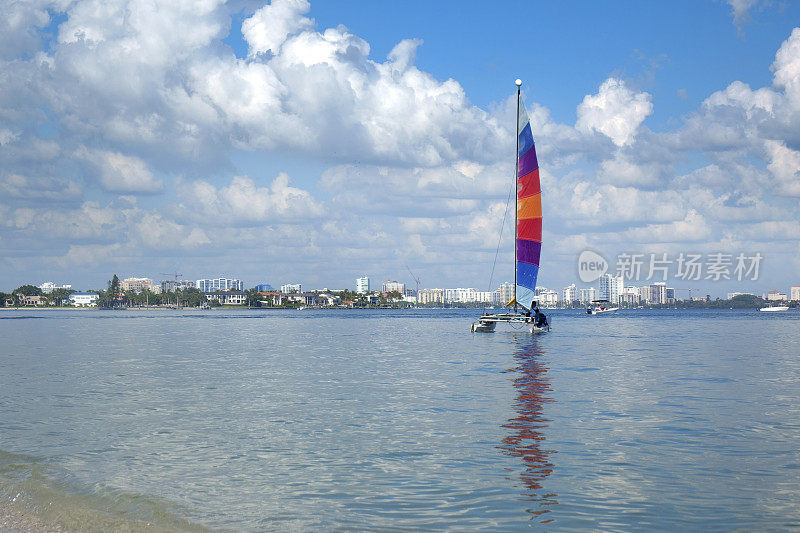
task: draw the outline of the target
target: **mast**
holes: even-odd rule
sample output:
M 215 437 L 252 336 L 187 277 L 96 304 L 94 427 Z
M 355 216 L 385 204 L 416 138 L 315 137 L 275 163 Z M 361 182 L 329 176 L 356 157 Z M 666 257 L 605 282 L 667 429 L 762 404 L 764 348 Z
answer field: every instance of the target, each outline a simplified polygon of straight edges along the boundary
M 514 309 L 515 315 L 517 312 L 517 295 L 516 291 L 517 287 L 517 258 L 518 204 L 518 193 L 517 189 L 518 185 L 519 155 L 519 117 L 520 95 L 520 90 L 522 83 L 522 79 L 516 79 L 517 93 L 516 120 L 515 136 L 516 140 L 515 163 L 514 183 L 515 205 L 514 241 L 513 241 L 515 257 L 514 262 L 514 268 L 515 274 L 513 292 Z

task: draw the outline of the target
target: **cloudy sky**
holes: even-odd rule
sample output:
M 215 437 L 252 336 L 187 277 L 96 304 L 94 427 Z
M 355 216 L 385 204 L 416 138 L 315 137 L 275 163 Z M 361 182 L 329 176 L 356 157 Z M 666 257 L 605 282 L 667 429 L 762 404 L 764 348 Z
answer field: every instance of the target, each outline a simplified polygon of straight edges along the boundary
M 514 78 L 521 77 L 542 171 L 544 229 L 540 285 L 559 288 L 576 281 L 578 253 L 589 248 L 613 260 L 618 253 L 763 254 L 758 281 L 674 281 L 670 284 L 720 296 L 734 288 L 758 292 L 800 284 L 800 26 L 800 3 L 756 0 L 679 1 L 667 3 L 410 1 L 406 2 L 195 0 L 2 0 L 0 42 L 0 291 L 51 280 L 81 288 L 102 287 L 112 274 L 167 278 L 162 273 L 179 271 L 188 279 L 223 276 L 243 279 L 245 284 L 301 282 L 306 287 L 353 288 L 356 276 L 411 282 L 410 267 L 426 287 L 487 287 L 514 170 Z M 493 284 L 513 278 L 513 249 L 507 223 Z

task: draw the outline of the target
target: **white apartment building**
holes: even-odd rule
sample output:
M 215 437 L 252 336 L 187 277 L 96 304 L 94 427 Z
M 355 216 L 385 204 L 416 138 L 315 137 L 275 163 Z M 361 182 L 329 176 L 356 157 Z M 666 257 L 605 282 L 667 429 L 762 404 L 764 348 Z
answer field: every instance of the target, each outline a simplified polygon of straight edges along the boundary
M 417 296 L 417 303 L 424 304 L 445 303 L 445 289 L 420 289 L 419 293 Z
M 280 292 L 287 294 L 294 293 L 302 293 L 302 284 L 297 284 L 285 284 L 280 287 Z
M 243 289 L 243 284 L 241 280 L 224 278 L 220 277 L 221 278 L 207 279 L 202 279 L 196 280 L 195 286 L 204 293 L 208 292 L 237 290 L 242 291 Z
M 784 301 L 788 299 L 785 293 L 781 293 L 777 290 L 767 291 L 766 300 L 771 301 Z
M 205 295 L 208 300 L 217 300 L 223 305 L 244 305 L 247 301 L 247 294 L 241 291 L 234 290 L 232 291 L 217 291 L 206 293 Z
M 583 288 L 579 290 L 579 301 L 583 304 L 588 304 L 597 299 L 597 291 L 593 286 L 588 288 Z
M 71 289 L 72 286 L 69 284 L 61 285 L 57 285 L 52 282 L 45 282 L 39 286 L 43 294 L 48 294 L 52 293 L 55 289 Z
M 69 301 L 71 305 L 78 307 L 96 307 L 99 295 L 95 293 L 78 292 L 72 293 L 69 297 Z
M 800 300 L 800 286 L 792 286 L 790 289 L 790 299 L 795 301 Z
M 492 303 L 496 305 L 504 306 L 512 300 L 514 293 L 514 284 L 512 283 L 506 282 L 501 284 L 499 288 L 494 291 Z
M 370 282 L 369 277 L 365 276 L 356 279 L 356 294 L 366 294 L 370 292 Z
M 621 304 L 632 305 L 639 305 L 641 301 L 641 291 L 639 287 L 631 286 L 627 287 L 623 287 L 620 293 L 618 302 Z
M 569 286 L 563 289 L 563 299 L 564 303 L 568 305 L 575 301 L 578 301 L 579 297 L 578 296 L 578 289 L 574 283 Z
M 388 280 L 382 284 L 381 292 L 385 293 L 390 292 L 399 292 L 401 295 L 405 293 L 405 284 L 396 281 Z
M 599 299 L 604 299 L 608 300 L 612 303 L 618 303 L 619 299 L 619 294 L 624 285 L 624 278 L 621 276 L 615 276 L 611 274 L 605 274 L 599 279 L 598 294 Z
M 149 278 L 144 278 L 130 277 L 120 281 L 120 289 L 123 291 L 131 291 L 139 293 L 145 290 L 153 292 L 153 281 Z M 160 293 L 160 284 L 158 289 Z
M 551 290 L 545 289 L 537 295 L 537 301 L 540 306 L 553 306 L 558 305 L 559 301 L 559 292 L 555 290 Z

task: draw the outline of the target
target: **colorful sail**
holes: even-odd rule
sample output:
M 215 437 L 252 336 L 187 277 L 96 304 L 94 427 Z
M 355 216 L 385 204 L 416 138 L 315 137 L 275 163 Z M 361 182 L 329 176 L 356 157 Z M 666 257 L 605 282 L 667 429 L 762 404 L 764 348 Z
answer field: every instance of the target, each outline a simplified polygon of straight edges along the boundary
M 536 286 L 540 258 L 542 234 L 542 214 L 539 169 L 530 122 L 524 104 L 519 102 L 518 131 L 517 209 L 516 248 L 516 275 L 517 281 L 515 301 L 529 310 L 535 297 L 534 291 Z

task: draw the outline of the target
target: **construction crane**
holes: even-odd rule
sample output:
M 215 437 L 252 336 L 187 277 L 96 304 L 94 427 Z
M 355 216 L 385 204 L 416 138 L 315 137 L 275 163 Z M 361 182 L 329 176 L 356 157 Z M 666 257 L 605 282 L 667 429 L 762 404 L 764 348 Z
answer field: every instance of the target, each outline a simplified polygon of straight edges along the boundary
M 177 288 L 178 279 L 179 277 L 183 277 L 183 274 L 179 273 L 177 271 L 173 273 L 160 273 L 161 275 L 166 276 L 174 276 L 175 285 L 174 285 L 176 300 L 176 309 L 180 307 L 179 297 L 178 296 L 177 292 L 178 286 Z
M 174 281 L 175 279 L 176 283 L 179 277 L 183 277 L 183 274 L 176 272 L 172 273 L 160 273 L 161 275 L 166 276 L 174 276 Z
M 419 289 L 420 279 L 416 277 L 412 271 L 410 269 L 407 265 L 407 269 L 416 283 L 416 288 L 415 297 L 419 297 Z
M 691 287 L 675 287 L 674 290 L 677 294 L 678 291 L 688 291 L 688 301 L 692 301 L 692 292 L 693 288 Z

